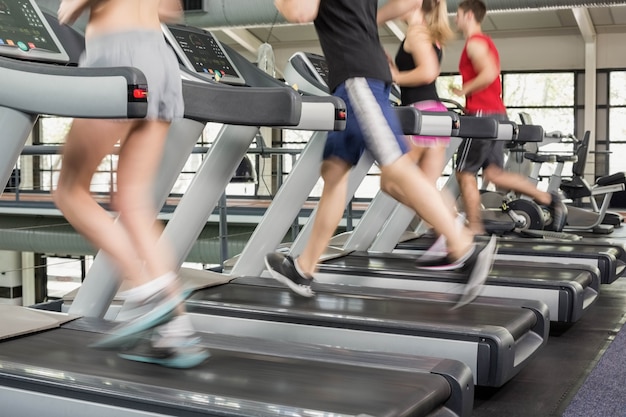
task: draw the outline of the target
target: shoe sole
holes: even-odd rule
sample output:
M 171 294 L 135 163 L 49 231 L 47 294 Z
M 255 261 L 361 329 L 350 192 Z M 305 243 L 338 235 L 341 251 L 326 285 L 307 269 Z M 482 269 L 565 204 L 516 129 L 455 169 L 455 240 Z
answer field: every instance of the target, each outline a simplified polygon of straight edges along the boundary
M 127 325 L 123 325 L 113 333 L 108 334 L 104 336 L 99 340 L 90 345 L 90 347 L 100 349 L 116 349 L 124 346 L 141 337 L 143 332 L 159 325 L 167 321 L 173 316 L 174 312 L 182 301 L 180 297 L 174 297 L 173 299 L 159 306 L 160 308 L 153 310 L 145 315 L 139 320 L 131 322 Z
M 270 273 L 273 278 L 290 288 L 293 291 L 299 295 L 308 298 L 314 297 L 315 293 L 311 289 L 307 290 L 302 288 L 302 286 L 294 283 L 287 277 L 277 272 L 271 267 L 265 258 L 265 264 L 267 269 Z
M 419 259 L 417 264 L 416 262 L 416 268 L 427 271 L 452 271 L 457 270 L 463 267 L 463 263 L 458 263 L 438 265 L 429 266 L 425 266 L 419 265 Z M 422 261 L 436 262 L 438 261 L 445 262 L 447 258 L 420 259 Z
M 496 254 L 496 248 L 497 240 L 495 235 L 493 235 L 486 246 L 477 257 L 476 265 L 469 278 L 465 287 L 465 291 L 452 309 L 453 310 L 460 308 L 474 301 L 480 294 L 490 271 Z M 471 282 L 476 280 L 479 276 L 478 282 Z
M 447 249 L 447 240 L 444 235 L 440 235 L 431 246 L 417 259 L 418 267 L 420 262 L 432 262 L 439 261 L 444 262 L 448 254 Z M 459 231 L 464 227 L 465 217 L 461 215 L 458 215 L 455 220 L 455 225 Z M 457 265 L 449 270 L 456 269 L 460 267 L 460 265 Z M 423 269 L 435 269 L 430 267 L 426 267 Z M 448 270 L 446 269 L 439 269 L 442 270 Z
M 118 356 L 124 359 L 137 362 L 155 364 L 170 368 L 185 369 L 192 368 L 199 365 L 205 361 L 211 356 L 208 350 L 203 350 L 194 354 L 177 356 L 172 358 L 156 358 L 139 355 L 128 354 L 122 353 L 118 353 Z
M 443 259 L 447 256 L 446 244 L 446 240 L 444 236 L 440 235 L 430 248 L 429 248 L 418 258 L 418 262 L 430 261 L 434 260 Z

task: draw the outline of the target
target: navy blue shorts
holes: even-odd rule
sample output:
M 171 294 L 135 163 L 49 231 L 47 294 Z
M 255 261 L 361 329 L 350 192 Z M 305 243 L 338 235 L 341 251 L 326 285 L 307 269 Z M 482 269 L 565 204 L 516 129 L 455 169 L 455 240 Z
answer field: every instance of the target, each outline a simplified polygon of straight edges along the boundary
M 347 121 L 345 130 L 329 132 L 324 151 L 324 159 L 336 157 L 355 166 L 366 148 L 372 155 L 379 165 L 384 166 L 391 164 L 409 150 L 398 119 L 389 101 L 390 86 L 382 81 L 363 78 L 352 78 L 339 85 L 333 94 L 345 101 L 347 109 Z

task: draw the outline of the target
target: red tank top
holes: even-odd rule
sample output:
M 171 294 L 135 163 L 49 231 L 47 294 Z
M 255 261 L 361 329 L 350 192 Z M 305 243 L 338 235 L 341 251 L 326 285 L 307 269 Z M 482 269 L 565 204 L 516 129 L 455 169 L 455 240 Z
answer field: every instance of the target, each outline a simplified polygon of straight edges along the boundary
M 485 113 L 490 114 L 506 114 L 506 109 L 502 100 L 502 90 L 499 76 L 493 83 L 483 90 L 477 91 L 466 97 L 466 109 L 468 113 L 473 114 Z M 494 57 L 498 68 L 498 72 L 500 72 L 500 61 L 499 54 L 493 42 L 489 36 L 482 34 L 476 34 L 468 38 L 462 53 L 459 65 L 459 69 L 464 83 L 476 78 L 477 74 L 467 53 L 467 43 L 471 40 L 479 38 L 484 40 L 487 44 L 491 53 Z

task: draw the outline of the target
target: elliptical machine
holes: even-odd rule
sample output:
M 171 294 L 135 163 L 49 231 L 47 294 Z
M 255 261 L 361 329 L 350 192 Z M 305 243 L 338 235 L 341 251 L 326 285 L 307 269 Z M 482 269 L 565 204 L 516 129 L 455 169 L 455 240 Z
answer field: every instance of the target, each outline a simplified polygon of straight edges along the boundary
M 609 212 L 608 209 L 613 193 L 623 191 L 626 186 L 626 177 L 624 173 L 620 172 L 598 178 L 592 187 L 583 176 L 588 152 L 591 131 L 586 131 L 581 141 L 572 135 L 567 135 L 574 145 L 573 155 L 557 156 L 557 166 L 549 182 L 548 191 L 562 191 L 566 198 L 572 200 L 572 204 L 568 204 L 568 215 L 565 230 L 591 232 L 597 234 L 610 234 L 616 227 L 620 227 L 623 221 L 622 216 L 617 213 Z M 563 179 L 562 174 L 564 163 L 572 161 L 572 179 Z M 590 208 L 581 207 L 583 198 L 590 198 Z M 596 198 L 601 198 L 602 202 L 599 207 Z

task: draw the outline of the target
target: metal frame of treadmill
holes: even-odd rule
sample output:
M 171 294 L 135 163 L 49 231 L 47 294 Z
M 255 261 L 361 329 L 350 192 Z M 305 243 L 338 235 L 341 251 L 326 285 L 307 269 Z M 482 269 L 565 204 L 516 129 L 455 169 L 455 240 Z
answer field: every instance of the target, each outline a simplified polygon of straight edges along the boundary
M 320 100 L 320 98 L 302 99 L 302 107 L 312 109 L 298 113 L 296 122 L 286 121 L 276 122 L 260 121 L 253 126 L 225 125 L 210 150 L 187 193 L 180 202 L 174 215 L 166 227 L 165 232 L 176 248 L 175 258 L 182 264 L 188 251 L 215 204 L 256 134 L 259 125 L 280 126 L 292 126 L 307 130 L 327 128 L 334 129 L 341 125 L 342 112 L 338 110 L 338 101 L 335 97 Z M 99 254 L 76 298 L 69 309 L 70 314 L 101 317 L 105 314 L 118 286 L 116 270 L 104 254 Z M 206 121 L 214 120 L 202 120 L 202 114 L 214 114 L 205 109 L 218 106 L 218 114 L 224 115 L 225 122 L 240 123 L 241 112 L 231 108 L 226 108 L 217 100 L 203 103 L 195 102 L 192 107 L 186 102 L 186 119 L 182 121 L 177 134 L 173 128 L 168 138 L 181 137 L 196 139 L 200 134 L 191 135 L 189 131 L 199 132 Z M 160 170 L 160 179 L 154 193 L 157 203 L 161 203 L 169 191 L 172 178 L 178 174 L 177 164 L 166 161 L 164 169 Z M 472 411 L 467 405 L 468 398 L 464 396 L 461 400 L 456 397 L 449 400 L 450 404 L 458 402 L 461 415 Z M 280 87 L 281 94 L 288 93 L 297 97 L 300 105 L 300 96 L 291 89 Z M 245 89 L 247 103 L 253 98 L 254 88 Z M 195 84 L 184 81 L 183 87 L 192 89 L 205 88 Z M 178 147 L 173 154 L 181 156 L 184 152 Z M 268 88 L 262 88 L 264 94 L 268 92 Z M 172 156 L 166 152 L 166 160 Z
M 382 275 L 377 278 L 371 276 L 358 278 L 356 271 L 349 272 L 332 266 L 333 261 L 342 256 L 349 256 L 354 251 L 370 251 L 377 256 L 382 253 L 390 254 L 415 217 L 415 212 L 379 190 L 353 231 L 334 237 L 330 242 L 328 251 L 320 264 L 320 271 L 317 275 L 318 281 L 328 283 L 353 283 L 358 280 L 367 285 L 382 287 L 389 285 L 399 288 L 414 288 L 418 286 L 421 290 L 450 293 L 459 293 L 461 289 L 458 283 L 436 281 L 431 279 L 420 281 L 413 271 L 407 271 L 406 280 L 399 277 L 400 271 L 391 272 L 397 277 L 393 281 L 384 279 Z M 592 282 L 589 286 L 582 288 L 579 282 L 567 280 L 560 282 L 545 282 L 540 285 L 535 285 L 536 280 L 521 280 L 520 285 L 510 282 L 502 284 L 494 280 L 488 281 L 483 294 L 490 296 L 541 300 L 549 304 L 553 320 L 566 322 L 577 321 L 598 296 L 599 284 L 595 271 L 590 272 Z M 520 129 L 526 129 L 521 134 L 525 137 L 538 130 L 538 126 L 519 126 L 509 121 L 498 124 L 498 132 L 494 140 L 512 140 L 520 136 Z M 315 211 L 310 217 L 301 233 L 292 245 L 289 252 L 296 257 L 303 249 L 313 223 Z M 307 68 L 296 68 L 304 57 L 294 54 L 295 59 L 285 71 L 286 75 L 294 76 L 303 85 L 307 85 L 308 78 L 301 74 Z M 460 141 L 460 138 L 453 138 L 451 144 L 446 148 L 445 161 L 451 160 Z M 347 201 L 351 198 L 356 190 L 350 187 L 358 183 L 358 177 L 354 179 L 351 175 Z M 458 190 L 458 186 L 452 175 L 445 187 L 449 190 Z M 586 266 L 582 266 L 580 274 L 584 273 Z M 516 287 L 516 291 L 509 291 L 512 286 Z M 423 221 L 417 228 L 424 228 Z M 496 259 L 505 259 L 501 254 Z
M 12 91 L 8 87 L 32 84 L 36 87 L 43 84 L 41 100 L 32 100 L 22 106 L 23 97 L 8 93 L 0 97 L 0 122 L 6 127 L 5 134 L 15 139 L 16 152 L 9 152 L 16 160 L 6 162 L 11 168 L 19 156 L 19 152 L 39 113 L 95 118 L 110 117 L 114 118 L 145 117 L 147 104 L 128 104 L 130 88 L 119 81 L 120 72 L 110 68 L 103 70 L 66 68 L 57 73 L 56 69 L 49 67 L 37 67 L 31 72 L 32 64 L 20 64 L 13 68 L 12 62 L 2 60 L 0 64 L 0 88 L 3 92 Z M 32 413 L 52 415 L 57 412 L 65 416 L 70 409 L 72 414 L 81 415 L 89 414 L 142 415 L 131 407 L 122 409 L 111 406 L 110 401 L 104 401 L 99 404 L 82 402 L 71 394 L 77 394 L 76 386 L 85 382 L 84 376 L 79 378 L 60 369 L 44 369 L 27 364 L 10 363 L 4 359 L 0 379 L 5 382 L 19 379 L 18 385 L 8 384 L 0 385 L 0 397 L 5 399 L 5 410 L 13 410 L 19 415 Z M 417 362 L 421 360 L 432 364 L 418 371 L 422 374 L 439 378 L 436 374 L 441 374 L 450 390 L 450 397 L 445 404 L 434 404 L 433 415 L 465 416 L 471 413 L 472 397 L 467 397 L 467 391 L 472 389 L 471 377 L 466 367 L 459 362 L 434 359 L 422 359 L 411 357 L 410 362 L 399 366 L 403 369 L 418 369 Z M 199 103 L 192 103 L 202 108 L 190 106 L 186 99 L 186 119 L 174 124 L 168 133 L 166 155 L 171 151 L 175 156 L 165 162 L 165 168 L 161 174 L 166 184 L 172 184 L 173 179 L 180 170 L 173 167 L 180 167 L 189 152 L 189 147 L 193 145 L 206 121 L 200 113 L 211 107 L 218 114 L 225 116 L 225 122 L 235 117 L 231 109 L 224 106 L 210 103 L 203 106 Z M 301 98 L 291 90 L 282 88 L 273 95 L 268 96 L 269 89 L 264 89 L 265 100 L 290 106 L 287 115 L 280 115 L 283 108 L 279 105 L 274 111 L 273 115 L 276 125 L 300 125 L 307 126 L 306 120 L 301 117 Z M 117 286 L 117 280 L 113 269 L 113 279 L 99 287 L 91 287 L 104 292 L 93 291 L 77 306 L 76 310 L 93 308 L 98 312 L 102 311 L 96 299 L 105 299 L 112 294 Z M 224 128 L 222 136 L 234 140 L 242 134 L 245 138 L 236 144 L 240 147 L 248 138 L 250 142 L 256 133 L 257 127 L 239 126 L 229 126 Z M 216 162 L 212 156 L 219 152 L 212 148 L 207 159 L 226 171 L 218 173 L 229 180 L 242 155 L 229 158 L 221 158 L 222 164 Z M 7 345 L 16 341 L 29 343 L 35 338 L 45 335 L 55 335 L 70 328 L 68 327 L 6 341 Z M 313 100 L 317 104 L 321 104 L 326 111 L 332 110 L 332 116 L 327 119 L 334 121 L 338 114 L 333 100 L 327 100 L 323 103 Z M 111 380 L 101 379 L 95 382 L 98 388 L 90 392 L 97 397 L 105 392 Z M 122 383 L 116 395 L 123 396 L 132 401 L 138 400 L 128 392 L 132 384 Z M 146 83 L 140 72 L 132 69 L 124 69 L 124 76 L 133 75 L 136 79 L 133 85 Z M 70 100 L 70 104 L 62 110 L 60 106 L 54 106 L 54 100 L 48 101 L 48 96 Z M 210 86 L 187 84 L 182 87 L 196 92 L 205 88 L 211 90 Z M 50 72 L 60 76 L 54 78 L 54 82 L 45 83 L 41 73 Z M 93 82 L 98 85 L 91 85 L 86 77 L 95 75 L 99 70 L 105 75 Z M 155 199 L 160 201 L 159 194 L 170 191 L 166 185 L 155 190 Z M 18 83 L 11 85 L 7 84 L 19 70 L 23 70 Z M 251 104 L 254 98 L 252 89 L 246 91 L 246 102 Z M 72 354 L 72 346 L 69 342 L 61 351 Z M 276 405 L 266 407 L 270 410 L 267 415 L 276 415 Z M 184 144 L 179 141 L 173 142 L 179 135 L 189 139 Z M 221 410 L 213 410 L 224 415 L 224 408 L 229 408 L 232 403 L 228 401 Z M 85 79 L 78 78 L 70 79 L 69 74 L 84 75 Z M 183 402 L 189 401 L 184 395 L 180 399 L 174 392 L 174 397 Z M 240 401 L 233 415 L 240 415 Z M 43 349 L 53 349 L 50 344 L 42 344 Z M 15 406 L 26 407 L 28 411 L 14 408 Z M 99 91 L 106 91 L 101 97 L 96 96 Z M 215 402 L 225 400 L 216 395 Z M 105 258 L 99 265 L 106 265 L 107 261 Z M 48 387 L 41 390 L 33 389 L 34 385 L 40 388 Z M 89 335 L 85 334 L 81 341 L 88 339 Z M 410 413 L 409 409 L 403 411 L 403 415 Z M 381 363 L 390 361 L 378 358 Z M 455 389 L 455 377 L 459 381 Z M 40 358 L 36 354 L 29 358 Z M 259 114 L 263 117 L 263 107 Z M 27 311 L 20 307 L 17 311 Z M 141 392 L 146 387 L 138 387 Z M 17 402 L 10 404 L 9 399 Z M 125 365 L 130 366 L 128 362 L 123 361 Z M 253 121 L 247 122 L 251 124 L 257 124 Z M 298 373 L 290 372 L 296 377 Z M 122 110 L 117 107 L 124 105 Z M 12 106 L 19 106 L 17 110 Z M 267 123 L 269 119 L 262 119 Z M 240 345 L 241 340 L 235 342 Z M 384 365 L 377 365 L 382 369 Z M 80 88 L 76 89 L 77 82 Z
M 233 126 L 227 126 L 221 133 L 209 152 L 192 183 L 180 202 L 165 231 L 176 248 L 175 256 L 179 263 L 183 262 L 187 253 L 205 222 L 239 162 L 245 153 L 256 132 L 256 128 L 242 131 L 234 135 L 224 136 L 224 131 L 230 130 Z M 496 385 L 502 384 L 516 373 L 532 355 L 527 350 L 532 344 L 532 353 L 536 352 L 546 341 L 548 328 L 547 321 L 547 309 L 543 303 L 532 304 L 531 309 L 536 316 L 535 327 L 527 336 L 528 344 L 521 343 L 515 359 L 510 361 L 491 362 L 492 357 L 483 363 L 490 369 L 486 371 L 481 368 L 480 374 L 496 375 L 496 378 L 485 379 L 485 383 Z M 79 293 L 91 295 L 91 300 L 100 304 L 98 309 L 78 297 L 69 309 L 69 313 L 80 314 L 98 312 L 101 316 L 105 313 L 112 298 L 103 297 L 109 290 L 117 288 L 111 282 L 116 280 L 114 271 L 98 268 L 98 275 L 88 276 Z M 433 120 L 427 127 L 441 131 L 451 133 L 454 123 L 453 115 L 427 115 L 423 117 L 414 117 L 415 121 Z M 281 225 L 289 229 L 291 222 L 284 213 L 279 213 L 274 221 L 271 231 L 264 239 L 281 239 Z M 313 177 L 309 168 L 306 173 L 302 171 L 305 158 L 301 157 L 292 171 L 299 171 L 308 177 Z M 295 199 L 289 198 L 283 185 L 286 200 L 298 210 L 301 206 Z M 311 162 L 317 167 L 314 172 L 319 172 L 319 164 L 322 158 L 316 158 Z M 285 324 L 265 322 L 264 326 L 289 326 Z M 477 340 L 470 343 L 474 352 L 478 352 Z M 245 262 L 240 260 L 237 266 L 253 265 L 253 262 Z M 302 192 L 302 187 L 292 187 L 291 192 Z M 242 272 L 236 273 L 231 271 L 231 277 L 240 276 Z M 310 140 L 309 145 L 316 143 L 320 140 Z M 321 146 L 317 143 L 314 147 L 321 151 Z M 510 340 L 503 334 L 500 340 Z M 443 313 L 449 304 L 448 304 L 441 307 Z M 413 116 L 417 113 L 416 109 L 411 109 Z M 361 174 L 366 175 L 368 165 Z M 201 320 L 208 320 L 208 316 L 203 316 Z M 96 269 L 95 262 L 90 273 Z M 80 301 L 80 309 L 75 305 Z M 100 289 L 94 290 L 94 284 Z M 384 337 L 393 337 L 385 333 Z M 499 331 L 506 333 L 505 328 Z M 309 189 L 304 197 L 308 196 Z
M 438 348 L 429 349 L 429 353 L 446 354 L 449 359 L 463 357 L 470 366 L 478 383 L 499 386 L 515 375 L 532 355 L 529 351 L 535 352 L 547 341 L 548 323 L 547 307 L 542 302 L 524 301 L 517 305 L 515 301 L 511 305 L 531 309 L 536 316 L 535 327 L 529 332 L 528 337 L 517 344 L 504 334 L 506 330 L 498 327 L 498 337 L 492 337 L 487 326 L 479 330 L 485 332 L 482 336 L 482 340 L 491 340 L 490 348 L 485 350 L 479 346 L 481 337 L 468 341 L 456 341 L 452 339 L 470 331 L 466 328 L 460 333 L 447 329 L 438 328 L 435 333 L 439 332 L 438 336 L 421 337 L 418 345 L 415 338 L 408 342 L 409 349 L 414 349 L 422 343 L 438 344 Z M 274 198 L 272 203 L 230 273 L 234 277 L 258 275 L 257 271 L 262 272 L 262 262 L 263 251 L 259 247 L 267 247 L 270 251 L 277 246 L 311 190 L 297 180 L 302 179 L 312 187 L 317 179 L 311 172 L 319 172 L 323 142 L 323 136 L 314 136 L 309 141 L 287 180 Z M 202 314 L 196 315 L 195 324 L 201 331 L 219 327 L 220 332 L 244 329 L 239 335 L 256 330 L 266 334 L 271 331 L 274 337 L 281 335 L 287 340 L 299 336 L 303 333 L 290 331 L 295 325 L 292 317 L 261 322 L 249 316 L 243 319 L 228 318 L 219 313 L 229 310 L 228 305 L 219 306 L 215 303 L 210 302 L 214 310 L 202 309 Z M 315 326 L 316 333 L 323 330 L 325 336 L 319 336 L 318 340 L 325 340 L 329 343 L 340 345 L 357 339 L 345 338 L 341 333 L 326 327 Z M 391 341 L 380 345 L 388 349 L 392 346 L 400 346 L 390 340 L 400 336 L 383 331 L 376 333 L 376 339 Z M 443 315 L 453 302 L 451 298 L 439 295 L 434 295 L 446 301 L 440 308 Z M 363 173 L 367 172 L 371 159 L 366 156 L 355 169 L 362 168 Z M 501 349 L 514 354 L 505 358 L 493 352 Z M 228 319 L 228 326 L 221 326 L 215 321 L 218 315 L 220 324 Z M 448 130 L 452 125 L 451 118 L 444 115 L 443 119 L 448 121 Z M 467 358 L 467 351 L 460 353 L 457 349 L 472 351 Z M 364 349 L 364 345 L 350 345 L 356 348 Z M 284 203 L 286 211 L 277 211 Z M 236 315 L 235 311 L 230 310 L 226 315 Z M 304 333 L 313 334 L 313 330 L 309 329 Z M 498 340 L 508 340 L 500 345 Z M 243 304 L 238 309 L 247 308 Z M 192 306 L 193 302 L 188 302 L 188 306 Z M 494 305 L 499 302 L 493 299 Z M 508 349 L 514 345 L 516 349 Z M 414 355 L 415 350 L 409 350 Z M 432 334 L 433 328 L 428 331 Z
M 321 139 L 314 136 L 308 143 L 286 182 L 280 189 L 248 242 L 246 247 L 230 271 L 230 275 L 234 277 L 249 276 L 257 276 L 264 270 L 263 255 L 277 247 L 296 216 L 318 177 L 312 178 L 311 172 L 319 172 L 323 143 Z M 421 113 L 411 108 L 419 120 L 413 126 L 415 134 L 426 133 L 441 136 L 453 136 L 458 133 L 458 115 L 449 113 L 445 114 Z M 371 156 L 366 152 L 350 174 L 348 195 L 352 195 L 373 163 Z M 544 304 L 528 301 L 538 316 L 537 323 L 542 323 L 535 329 L 540 336 L 543 344 L 547 338 L 547 310 Z M 303 243 L 310 230 L 305 228 L 298 236 L 299 241 Z M 291 253 L 298 253 L 298 240 L 291 246 Z M 481 378 L 481 383 L 496 384 L 502 384 L 503 380 L 484 382 Z M 502 375 L 508 375 L 513 376 L 514 372 L 502 371 Z M 493 120 L 493 130 L 495 135 L 497 123 Z M 312 223 L 311 215 L 308 225 Z M 477 367 L 473 367 L 473 371 L 477 371 Z M 481 369 L 480 374 L 486 374 Z
M 118 390 L 112 388 L 113 382 L 82 374 L 68 373 L 61 369 L 35 368 L 27 363 L 13 363 L 3 360 L 1 376 L 0 398 L 4 398 L 5 409 L 20 415 L 35 413 L 55 414 L 56 410 L 65 416 L 70 409 L 72 414 L 81 415 L 97 413 L 131 416 L 152 415 L 155 410 L 143 411 L 130 406 L 131 399 L 136 406 L 137 396 L 128 397 L 128 390 L 144 393 L 147 388 L 120 381 Z M 417 362 L 422 361 L 430 367 L 418 372 L 424 374 L 441 375 L 454 391 L 444 409 L 448 409 L 449 415 L 470 415 L 471 407 L 464 392 L 471 383 L 471 377 L 467 368 L 459 368 L 460 363 L 436 359 L 430 360 L 412 357 L 401 369 L 411 365 L 418 370 Z M 124 70 L 120 72 L 108 69 L 106 74 L 95 81 L 81 94 L 73 94 L 76 113 L 86 117 L 99 117 L 102 113 L 97 108 L 105 103 L 120 103 L 119 99 L 100 100 L 95 105 L 91 98 L 100 87 L 114 95 L 121 89 L 117 78 L 127 78 L 128 74 L 137 75 L 132 71 Z M 194 144 L 204 124 L 187 119 L 174 124 L 168 138 L 168 150 L 175 155 L 170 161 L 177 160 L 179 168 L 186 158 L 181 158 Z M 16 137 L 14 145 L 18 149 L 27 138 L 36 117 L 13 109 L 0 107 L 0 122 L 11 117 L 11 123 L 3 123 L 10 138 Z M 55 82 L 49 83 L 56 88 L 71 90 L 69 76 L 74 72 L 87 75 L 83 69 L 67 68 L 61 77 L 54 78 Z M 127 95 L 123 94 L 123 111 L 116 110 L 120 105 L 112 104 L 106 112 L 107 117 L 123 118 L 128 117 Z M 49 107 L 41 107 L 43 102 L 38 102 L 38 108 L 49 114 L 59 113 L 59 109 L 51 103 Z M 227 404 L 220 408 L 219 403 L 214 410 L 226 414 Z M 0 75 L 8 73 L 0 60 Z M 252 134 L 247 135 L 252 140 L 257 128 L 247 128 Z M 154 403 L 163 402 L 163 398 L 154 397 L 150 400 Z M 39 80 L 41 67 L 36 67 L 35 77 Z M 252 408 L 263 408 L 262 404 L 247 404 Z M 63 349 L 69 352 L 77 348 L 69 345 Z M 170 171 L 176 171 L 175 164 L 168 164 Z M 193 141 L 181 142 L 181 138 L 191 137 Z M 177 398 L 178 392 L 169 392 L 171 398 Z M 194 85 L 189 87 L 197 91 L 202 86 Z M 21 79 L 22 83 L 28 79 L 26 72 Z M 102 71 L 88 71 L 101 76 Z M 56 97 L 64 97 L 55 90 Z M 214 400 L 218 404 L 221 400 L 216 396 Z M 198 414 L 205 414 L 207 410 L 203 409 Z M 8 161 L 10 167 L 16 161 Z M 192 397 L 194 393 L 182 393 Z M 409 377 L 411 372 L 402 371 Z M 239 406 L 247 401 L 238 401 Z M 235 156 L 231 162 L 239 161 Z M 30 68 L 29 64 L 24 64 L 25 68 Z M 139 111 L 135 116 L 143 116 Z M 270 403 L 266 408 L 273 409 Z M 128 93 L 125 85 L 123 91 Z M 18 70 L 12 67 L 10 71 Z M 251 99 L 248 92 L 247 99 Z M 22 133 L 13 135 L 17 131 Z M 163 391 L 156 394 L 163 395 Z M 19 151 L 14 153 L 19 156 Z
M 109 352 L 95 351 L 84 345 L 97 338 L 99 333 L 111 327 L 109 323 L 90 319 L 79 319 L 53 330 L 32 335 L 25 339 L 5 340 L 0 355 L 0 397 L 9 415 L 30 415 L 45 414 L 52 417 L 72 415 L 125 416 L 172 415 L 187 416 L 214 415 L 235 416 L 250 415 L 267 416 L 276 415 L 277 411 L 302 415 L 315 412 L 332 413 L 340 409 L 355 410 L 347 415 L 368 415 L 370 404 L 386 415 L 409 416 L 414 407 L 419 406 L 420 415 L 458 417 L 471 415 L 473 387 L 469 369 L 457 361 L 398 355 L 394 357 L 371 353 L 242 337 L 211 334 L 201 336 L 214 355 L 205 366 L 185 372 L 126 361 Z M 377 385 L 376 378 L 382 373 L 400 386 L 414 386 L 413 395 L 398 395 L 397 403 L 384 399 L 381 404 L 360 398 L 361 391 L 355 386 L 349 394 L 350 398 L 342 403 L 340 387 L 351 389 L 349 379 L 368 380 Z M 319 376 L 329 375 L 328 388 L 337 392 L 336 396 L 316 400 L 315 395 L 292 395 L 285 401 L 283 384 L 296 386 L 305 381 L 303 387 L 311 391 L 316 389 L 319 380 L 304 381 L 299 373 L 319 369 Z M 264 384 L 271 368 L 276 374 L 275 383 Z M 427 393 L 438 394 L 437 402 L 429 401 Z M 176 375 L 187 375 L 184 383 L 177 382 Z M 52 358 L 34 353 L 43 348 Z M 425 383 L 432 384 L 430 389 L 422 390 Z
M 562 264 L 547 263 L 529 270 L 529 262 L 499 261 L 494 267 L 480 295 L 487 297 L 493 297 L 537 300 L 546 304 L 550 312 L 550 320 L 556 322 L 573 323 L 579 320 L 587 309 L 596 301 L 600 290 L 600 272 L 595 268 L 578 264 L 574 269 Z M 463 293 L 464 275 L 453 271 L 440 271 L 436 276 L 415 266 L 416 252 L 397 250 L 393 254 L 366 252 L 351 252 L 348 256 L 327 259 L 319 265 L 316 281 L 320 283 L 351 287 L 357 285 L 375 288 L 389 288 L 401 290 L 417 290 L 459 295 Z M 516 275 L 510 275 L 508 270 L 520 269 Z M 365 267 L 370 264 L 374 265 L 365 272 Z

